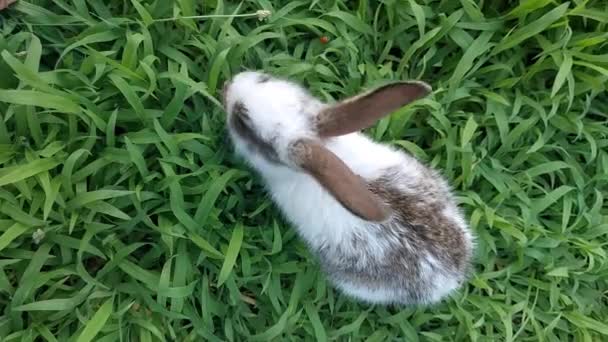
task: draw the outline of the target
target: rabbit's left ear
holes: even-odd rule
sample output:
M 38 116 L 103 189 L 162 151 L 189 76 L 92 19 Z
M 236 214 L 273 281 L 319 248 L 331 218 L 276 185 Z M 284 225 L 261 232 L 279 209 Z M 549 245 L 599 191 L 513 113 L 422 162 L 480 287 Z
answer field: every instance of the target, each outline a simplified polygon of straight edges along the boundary
M 289 155 L 291 160 L 306 171 L 314 178 L 339 202 L 348 210 L 355 215 L 361 218 L 369 221 L 380 222 L 388 218 L 390 214 L 390 210 L 388 206 L 382 202 L 380 198 L 369 190 L 365 181 L 361 177 L 357 175 L 337 156 L 321 144 L 313 140 L 307 139 L 302 139 L 292 144 L 289 150 Z
M 329 137 L 338 136 L 355 132 L 371 126 L 378 120 L 403 106 L 423 97 L 431 92 L 431 87 L 427 84 L 423 82 L 412 81 L 395 83 L 383 86 L 340 102 L 320 112 L 317 117 L 317 132 L 320 137 Z

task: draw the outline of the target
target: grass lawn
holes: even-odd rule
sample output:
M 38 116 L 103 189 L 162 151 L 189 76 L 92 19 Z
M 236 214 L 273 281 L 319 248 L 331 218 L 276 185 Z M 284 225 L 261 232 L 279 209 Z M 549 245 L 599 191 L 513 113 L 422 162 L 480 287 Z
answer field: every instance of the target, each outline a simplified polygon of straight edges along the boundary
M 324 341 L 608 341 L 608 123 L 608 3 L 604 0 L 555 0 L 487 1 L 459 0 L 311 1 L 77 0 L 22 0 L 0 14 L 0 341 Z M 450 179 L 478 240 L 474 272 L 468 284 L 447 301 L 429 308 L 370 307 L 350 301 L 331 288 L 303 243 L 273 207 L 258 177 L 231 153 L 218 91 L 225 79 L 244 69 L 263 69 L 304 83 L 319 97 L 332 101 L 387 80 L 421 79 L 434 86 L 434 95 L 396 112 L 367 132 L 376 139 L 402 148 L 442 171 Z M 273 15 L 259 21 L 258 10 L 270 10 Z M 215 15 L 196 19 L 170 19 L 197 15 Z

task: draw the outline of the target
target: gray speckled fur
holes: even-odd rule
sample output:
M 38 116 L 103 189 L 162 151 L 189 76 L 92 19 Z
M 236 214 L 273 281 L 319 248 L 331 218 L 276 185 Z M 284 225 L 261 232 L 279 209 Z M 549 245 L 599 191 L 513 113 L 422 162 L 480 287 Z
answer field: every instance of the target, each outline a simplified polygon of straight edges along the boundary
M 433 169 L 427 169 L 427 180 L 412 187 L 408 193 L 395 188 L 394 184 L 403 184 L 402 178 L 408 177 L 395 170 L 387 170 L 384 176 L 369 183 L 369 188 L 383 199 L 395 212 L 395 216 L 384 224 L 370 224 L 367 228 L 376 241 L 383 241 L 386 245 L 389 253 L 381 259 L 377 258 L 366 240 L 356 235 L 350 240 L 350 246 L 324 246 L 314 249 L 324 270 L 333 282 L 350 282 L 365 285 L 370 288 L 393 288 L 396 298 L 400 298 L 396 303 L 417 303 L 421 304 L 429 302 L 429 288 L 438 285 L 433 283 L 433 277 L 426 277 L 421 268 L 427 254 L 440 261 L 441 267 L 430 266 L 434 275 L 441 273 L 445 276 L 457 279 L 460 283 L 464 282 L 471 267 L 470 262 L 472 247 L 468 243 L 464 232 L 452 218 L 441 215 L 441 210 L 447 206 L 452 206 L 453 199 L 448 187 L 440 176 Z

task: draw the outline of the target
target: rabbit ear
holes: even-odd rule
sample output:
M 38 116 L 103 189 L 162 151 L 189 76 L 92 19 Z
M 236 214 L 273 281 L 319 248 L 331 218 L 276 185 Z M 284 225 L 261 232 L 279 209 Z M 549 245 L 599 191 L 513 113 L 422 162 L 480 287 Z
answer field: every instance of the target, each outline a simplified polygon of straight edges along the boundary
M 17 1 L 15 0 L 0 0 L 0 10 L 2 10 L 6 8 L 13 3 Z
M 431 87 L 427 84 L 423 82 L 400 82 L 383 86 L 370 91 L 345 100 L 324 110 L 318 114 L 317 121 L 317 130 L 320 137 L 327 137 L 338 136 L 358 131 L 371 126 L 378 120 L 403 106 L 423 97 L 431 92 Z
M 351 169 L 339 158 L 321 144 L 312 140 L 302 139 L 294 143 L 289 150 L 291 160 L 305 170 L 313 177 L 344 206 L 347 210 L 361 218 L 366 220 L 379 222 L 388 218 L 389 214 L 389 208 L 373 193 L 368 188 L 363 178 L 353 173 Z

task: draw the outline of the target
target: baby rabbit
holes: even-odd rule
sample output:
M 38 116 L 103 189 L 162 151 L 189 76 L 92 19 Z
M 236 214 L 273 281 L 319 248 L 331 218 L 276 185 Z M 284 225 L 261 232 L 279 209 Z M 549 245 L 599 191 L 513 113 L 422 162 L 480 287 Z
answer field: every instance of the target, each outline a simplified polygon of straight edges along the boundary
M 375 142 L 358 132 L 395 110 L 428 94 L 432 89 L 423 82 L 399 82 L 381 87 L 335 104 L 324 104 L 297 84 L 259 72 L 242 72 L 224 85 L 223 102 L 226 110 L 228 131 L 238 153 L 263 177 L 275 203 L 292 223 L 319 260 L 330 281 L 345 294 L 365 302 L 375 304 L 430 304 L 438 301 L 456 289 L 466 280 L 473 248 L 472 235 L 457 206 L 446 182 L 437 172 L 425 166 L 410 155 Z

